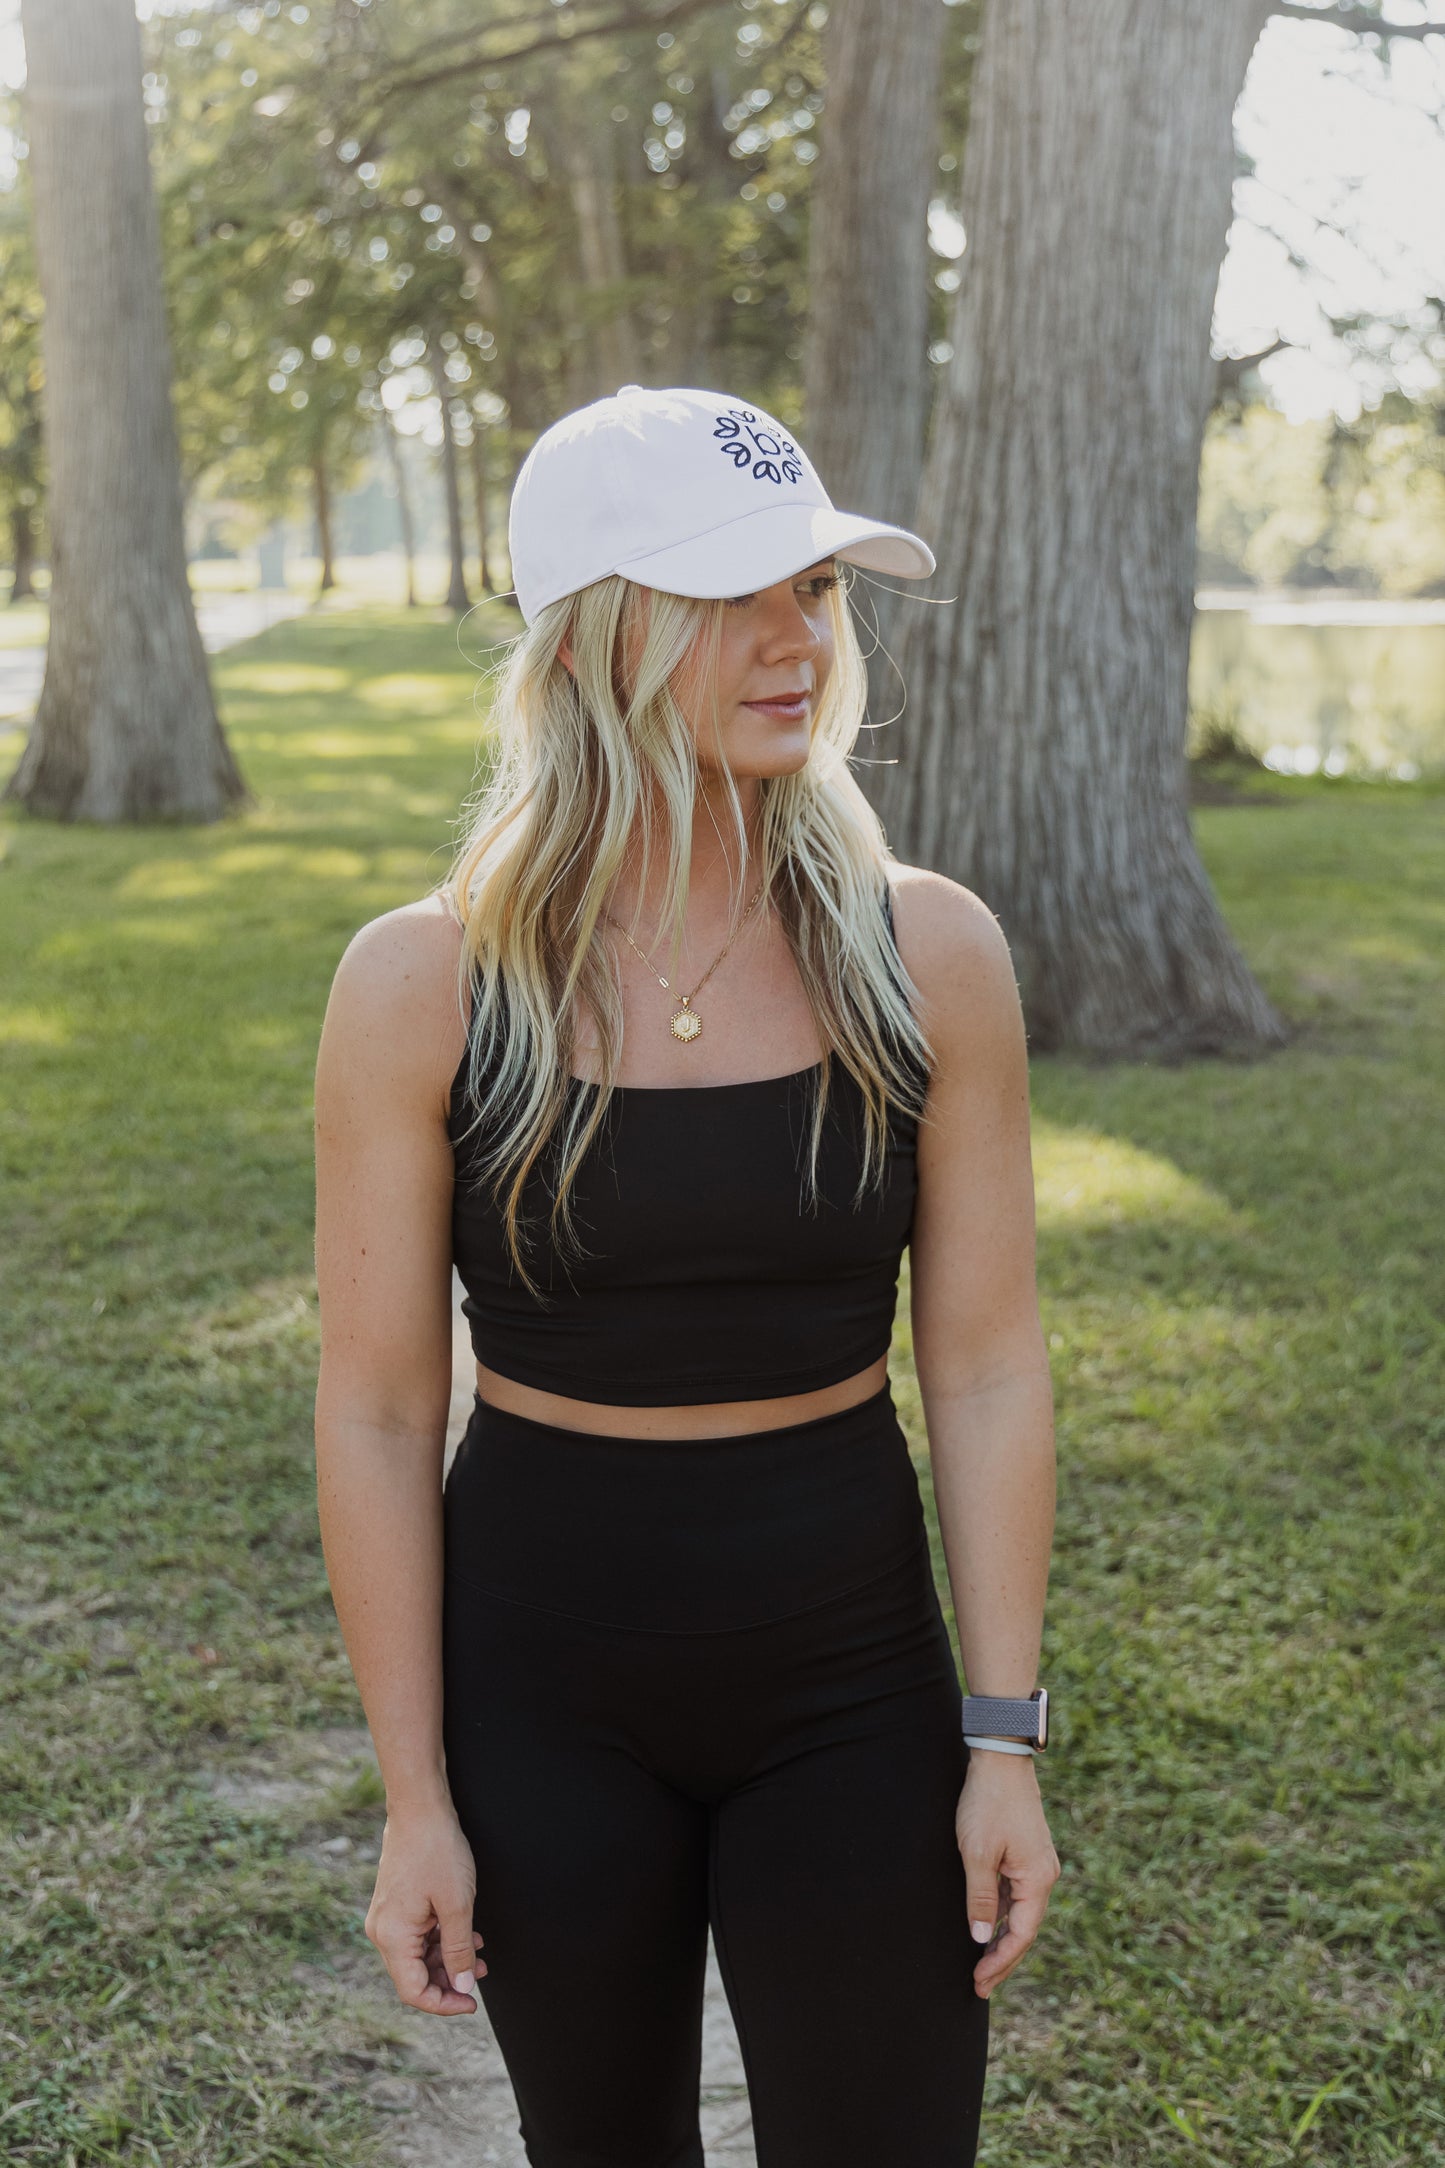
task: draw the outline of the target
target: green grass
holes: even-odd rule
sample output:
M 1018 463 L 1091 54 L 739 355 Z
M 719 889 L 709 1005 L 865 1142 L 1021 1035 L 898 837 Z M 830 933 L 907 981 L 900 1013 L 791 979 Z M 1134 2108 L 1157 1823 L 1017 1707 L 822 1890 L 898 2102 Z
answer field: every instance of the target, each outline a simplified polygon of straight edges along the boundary
M 342 1751 L 360 1716 L 318 1554 L 309 1426 L 317 1331 L 310 1265 L 310 1084 L 316 1034 L 333 966 L 354 926 L 435 879 L 475 760 L 474 673 L 446 621 L 378 611 L 297 621 L 221 658 L 215 675 L 258 805 L 222 828 L 117 834 L 0 824 L 3 1421 L 5 2053 L 0 2150 L 16 2162 L 356 2168 L 381 2157 L 396 2038 L 324 1985 L 358 1961 L 378 1801 Z M 1061 1510 L 1044 1668 L 1060 1706 L 1044 1787 L 1065 1871 L 1038 1949 L 998 1996 L 983 2159 L 988 2168 L 1445 2162 L 1441 1924 L 1442 1339 L 1445 798 L 1426 789 L 1269 779 L 1280 804 L 1202 809 L 1204 851 L 1248 953 L 1300 1029 L 1288 1052 L 1257 1066 L 1035 1067 L 1042 1285 L 1060 1403 Z M 897 1387 L 926 1476 L 902 1325 Z M 512 623 L 497 612 L 468 621 L 469 654 Z M 267 1800 L 239 1779 L 269 1757 L 280 1788 Z

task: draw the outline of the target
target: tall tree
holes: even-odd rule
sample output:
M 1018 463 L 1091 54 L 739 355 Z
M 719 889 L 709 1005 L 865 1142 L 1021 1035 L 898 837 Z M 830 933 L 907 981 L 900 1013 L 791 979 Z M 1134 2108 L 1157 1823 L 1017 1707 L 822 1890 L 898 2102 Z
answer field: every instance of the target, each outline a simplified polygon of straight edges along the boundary
M 473 415 L 470 451 L 478 543 L 478 581 L 480 593 L 484 596 L 493 591 L 489 564 L 488 463 L 485 427 L 480 417 Z
M 33 598 L 39 512 L 43 497 L 43 426 L 40 391 L 43 379 L 39 333 L 42 308 L 35 276 L 29 221 L 12 198 L 0 202 L 0 517 L 9 526 L 13 572 L 8 601 L 19 602 Z
M 929 295 L 928 209 L 935 182 L 939 75 L 946 12 L 937 0 L 895 0 L 884 10 L 865 0 L 832 0 L 824 34 L 826 117 L 810 208 L 809 319 L 804 351 L 804 400 L 810 454 L 824 476 L 838 476 L 849 501 L 867 505 L 884 518 L 907 524 L 916 506 L 933 385 L 927 350 Z
M 380 431 L 390 466 L 398 511 L 406 573 L 406 601 L 408 609 L 417 607 L 415 530 L 408 479 L 405 472 L 398 433 L 392 416 L 378 397 L 377 404 L 380 409 Z
M 443 483 L 447 518 L 449 553 L 449 578 L 445 606 L 457 612 L 466 612 L 470 607 L 465 568 L 465 539 L 462 520 L 459 465 L 453 384 L 445 366 L 445 358 L 433 344 L 428 357 L 439 405 Z
M 330 478 L 323 449 L 318 447 L 313 454 L 311 470 L 317 553 L 320 565 L 318 593 L 324 594 L 336 587 L 335 560 Z
M 12 578 L 8 602 L 15 603 L 35 598 L 34 574 L 37 549 L 37 512 L 41 499 L 41 456 L 43 428 L 34 368 L 26 340 L 6 350 L 0 345 L 0 492 L 5 497 L 11 536 Z
M 24 0 L 21 16 L 28 68 L 27 106 L 37 262 L 42 295 L 52 576 L 50 637 L 43 690 L 29 741 L 6 792 L 36 812 L 63 818 L 116 821 L 168 815 L 211 820 L 242 799 L 245 790 L 217 717 L 187 579 L 178 452 L 170 399 L 170 357 L 142 107 L 140 39 L 132 0 Z
M 980 0 L 943 8 L 934 0 L 902 0 L 885 12 L 863 0 L 831 0 L 821 44 L 826 97 L 819 156 L 810 177 L 807 335 L 804 342 L 805 424 L 809 446 L 838 503 L 871 505 L 887 518 L 909 525 L 915 513 L 937 376 L 929 341 L 945 329 L 945 306 L 932 252 L 929 214 L 966 134 Z M 893 629 L 904 601 L 885 578 L 866 587 L 870 718 L 876 725 L 896 712 L 900 687 L 892 657 Z M 957 273 L 943 272 L 942 288 L 957 284 Z
M 596 54 L 569 52 L 561 62 L 562 123 L 559 129 L 576 225 L 580 291 L 587 311 L 584 321 L 589 343 L 583 369 L 592 387 L 587 396 L 606 395 L 636 377 L 642 365 L 635 327 L 626 306 L 628 270 L 617 204 L 614 141 L 616 130 L 603 107 L 604 83 L 599 81 Z
M 1035 1043 L 1126 1054 L 1262 1048 L 1280 1042 L 1283 1029 L 1232 941 L 1197 854 L 1188 814 L 1184 757 L 1199 455 L 1214 388 L 1210 322 L 1231 213 L 1234 110 L 1268 0 L 1010 0 L 987 8 L 961 190 L 967 247 L 916 517 L 940 559 L 933 590 L 952 606 L 904 610 L 894 649 L 908 690 L 895 763 L 864 771 L 894 848 L 973 885 L 999 916 L 1013 947 Z

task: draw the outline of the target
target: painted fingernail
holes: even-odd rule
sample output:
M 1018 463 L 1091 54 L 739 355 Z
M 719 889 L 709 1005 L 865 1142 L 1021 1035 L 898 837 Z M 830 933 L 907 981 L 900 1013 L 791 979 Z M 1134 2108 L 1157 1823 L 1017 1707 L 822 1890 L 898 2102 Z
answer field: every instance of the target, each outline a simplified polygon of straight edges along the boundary
M 454 1981 L 455 1992 L 465 1995 L 475 1993 L 475 1983 L 473 1974 L 469 1971 L 456 1974 Z
M 970 1924 L 972 1937 L 979 1943 L 986 1943 L 991 1939 L 992 1928 L 989 1923 L 981 1921 L 972 1921 Z

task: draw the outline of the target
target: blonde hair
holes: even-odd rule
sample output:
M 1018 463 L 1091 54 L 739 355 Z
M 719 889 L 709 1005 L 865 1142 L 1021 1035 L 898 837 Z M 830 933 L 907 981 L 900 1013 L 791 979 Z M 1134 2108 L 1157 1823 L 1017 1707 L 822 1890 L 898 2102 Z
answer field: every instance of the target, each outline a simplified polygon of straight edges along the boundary
M 476 1169 L 491 1186 L 518 1274 L 539 1295 L 523 1256 L 521 1207 L 527 1179 L 554 1141 L 560 1158 L 548 1230 L 554 1245 L 578 1247 L 570 1210 L 572 1180 L 606 1113 L 621 1053 L 623 1012 L 616 957 L 597 927 L 630 848 L 640 848 L 640 884 L 660 857 L 666 869 L 664 916 L 671 919 L 669 979 L 674 975 L 684 926 L 698 764 L 693 733 L 673 689 L 684 664 L 711 699 L 711 723 L 736 827 L 738 867 L 748 862 L 742 804 L 721 750 L 716 674 L 726 602 L 682 597 L 611 575 L 549 605 L 501 652 L 490 719 L 491 767 L 463 813 L 464 833 L 443 890 L 463 925 L 458 996 L 469 1024 L 468 1100 L 487 1139 Z M 818 1158 L 834 1057 L 859 1083 L 865 1112 L 865 1147 L 854 1207 L 884 1171 L 890 1106 L 921 1116 L 932 1049 L 914 1015 L 915 988 L 888 937 L 882 910 L 892 853 L 848 763 L 865 715 L 867 676 L 844 583 L 826 592 L 836 655 L 813 720 L 809 758 L 798 772 L 761 779 L 758 841 L 765 891 L 786 930 L 824 1050 L 813 1099 L 807 1185 L 816 1209 Z M 579 1002 L 596 1025 L 599 1083 L 575 1088 L 571 1018 Z M 732 900 L 735 927 L 748 900 L 739 887 Z M 574 669 L 559 655 L 570 638 Z

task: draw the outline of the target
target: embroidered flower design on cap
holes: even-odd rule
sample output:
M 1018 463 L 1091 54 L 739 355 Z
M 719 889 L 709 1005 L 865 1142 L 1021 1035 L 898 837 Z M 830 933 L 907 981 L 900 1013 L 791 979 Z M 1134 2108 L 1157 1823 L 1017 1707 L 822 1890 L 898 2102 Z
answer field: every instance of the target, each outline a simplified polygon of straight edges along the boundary
M 803 471 L 797 448 L 789 439 L 763 426 L 754 410 L 743 408 L 725 410 L 717 419 L 713 435 L 722 440 L 720 448 L 740 468 L 750 468 L 753 478 L 780 483 L 784 480 L 797 484 Z

